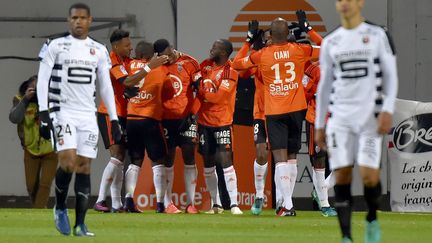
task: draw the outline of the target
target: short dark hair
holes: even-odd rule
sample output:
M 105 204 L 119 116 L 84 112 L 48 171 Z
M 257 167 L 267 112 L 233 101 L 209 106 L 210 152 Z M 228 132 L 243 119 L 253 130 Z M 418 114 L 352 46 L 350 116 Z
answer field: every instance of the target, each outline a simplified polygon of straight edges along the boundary
M 233 46 L 231 42 L 229 40 L 225 39 L 221 39 L 219 40 L 223 45 L 224 49 L 227 54 L 228 58 L 230 56 L 233 51 Z
M 69 15 L 71 15 L 72 8 L 73 9 L 85 9 L 90 17 L 91 13 L 90 8 L 87 4 L 83 3 L 74 3 L 76 4 L 71 5 L 69 9 Z
M 154 50 L 156 53 L 160 53 L 162 52 L 167 48 L 171 46 L 168 40 L 164 39 L 158 39 L 158 40 L 154 42 L 153 46 Z
M 129 37 L 130 34 L 129 31 L 124 30 L 120 29 L 117 29 L 113 31 L 110 37 L 110 43 L 111 43 L 121 40 L 121 39 Z
M 135 50 L 137 54 L 142 55 L 142 56 L 135 58 L 143 58 L 141 57 L 147 58 L 151 58 L 153 55 L 154 51 L 152 43 L 145 41 L 141 41 L 137 43 Z

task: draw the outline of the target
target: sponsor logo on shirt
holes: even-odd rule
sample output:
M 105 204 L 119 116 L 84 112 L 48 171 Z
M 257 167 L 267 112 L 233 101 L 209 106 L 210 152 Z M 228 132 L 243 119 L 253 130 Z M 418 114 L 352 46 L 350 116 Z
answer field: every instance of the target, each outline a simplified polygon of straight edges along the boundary
M 181 80 L 178 76 L 171 74 L 169 76 L 171 79 L 173 83 L 172 85 L 176 92 L 173 97 L 177 97 L 178 96 L 182 93 L 183 89 L 182 81 Z

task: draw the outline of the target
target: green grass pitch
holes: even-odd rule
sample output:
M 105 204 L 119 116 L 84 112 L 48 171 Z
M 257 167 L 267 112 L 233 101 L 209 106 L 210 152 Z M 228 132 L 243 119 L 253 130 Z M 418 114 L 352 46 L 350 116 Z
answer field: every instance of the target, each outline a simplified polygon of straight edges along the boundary
M 245 211 L 243 216 L 235 216 L 226 211 L 223 215 L 189 215 L 185 214 L 177 215 L 156 214 L 149 211 L 142 214 L 120 214 L 98 213 L 90 209 L 86 219 L 89 229 L 95 233 L 97 237 L 84 239 L 71 236 L 61 236 L 54 227 L 52 210 L 48 209 L 41 210 L 29 209 L 0 209 L 0 242 L 82 242 L 86 241 L 91 242 L 223 242 L 340 242 L 340 235 L 336 218 L 324 218 L 318 212 L 304 211 L 298 211 L 297 217 L 274 217 L 274 211 L 266 211 L 260 216 L 252 216 L 249 211 Z M 411 243 L 420 242 L 431 242 L 432 236 L 432 214 L 404 214 L 380 212 L 379 218 L 383 232 L 383 242 L 407 242 Z M 363 242 L 364 222 L 365 213 L 353 213 L 353 234 L 355 242 Z M 69 214 L 72 225 L 74 220 L 74 212 L 70 209 Z

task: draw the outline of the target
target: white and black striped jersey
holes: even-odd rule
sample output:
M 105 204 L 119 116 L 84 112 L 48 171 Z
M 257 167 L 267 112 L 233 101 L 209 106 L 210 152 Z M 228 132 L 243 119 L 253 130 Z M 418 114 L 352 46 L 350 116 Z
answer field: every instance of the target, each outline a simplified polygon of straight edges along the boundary
M 70 35 L 51 40 L 46 47 L 40 54 L 42 59 L 39 68 L 37 89 L 40 111 L 49 110 L 55 112 L 62 110 L 80 112 L 96 112 L 96 106 L 95 102 L 96 94 L 96 76 L 100 84 L 101 95 L 107 105 L 111 119 L 117 119 L 115 108 L 114 98 L 109 73 L 111 67 L 111 63 L 108 52 L 105 46 L 89 37 L 85 39 L 77 39 Z
M 320 55 L 320 64 L 321 72 L 317 95 L 317 113 L 315 126 L 322 129 L 325 125 L 325 119 L 328 112 L 332 118 L 345 123 L 363 125 L 372 114 L 376 115 L 382 111 L 393 113 L 398 84 L 395 51 L 392 41 L 385 29 L 377 25 L 367 22 L 363 22 L 358 26 L 352 29 L 338 28 L 326 36 L 322 43 Z

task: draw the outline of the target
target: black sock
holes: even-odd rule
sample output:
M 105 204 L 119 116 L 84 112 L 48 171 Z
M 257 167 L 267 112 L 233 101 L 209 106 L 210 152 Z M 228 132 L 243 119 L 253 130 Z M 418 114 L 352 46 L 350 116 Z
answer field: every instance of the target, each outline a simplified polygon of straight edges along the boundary
M 369 223 L 377 219 L 377 215 L 376 213 L 379 207 L 382 189 L 381 188 L 381 183 L 379 182 L 376 186 L 372 187 L 364 187 L 364 193 L 365 199 L 368 205 L 369 210 L 366 219 Z
M 88 206 L 89 199 L 90 193 L 90 175 L 86 174 L 78 174 L 77 172 L 75 180 L 75 188 L 74 186 L 76 197 L 76 222 L 75 227 L 78 225 L 83 224 Z
M 72 177 L 72 173 L 65 172 L 60 166 L 57 170 L 55 178 L 55 185 L 56 205 L 56 209 L 66 209 L 66 201 L 70 182 Z
M 338 215 L 339 222 L 343 237 L 347 237 L 351 239 L 352 239 L 351 232 L 351 223 L 352 205 L 351 188 L 351 184 L 348 184 L 344 185 L 336 185 L 334 186 L 335 196 L 335 205 Z

